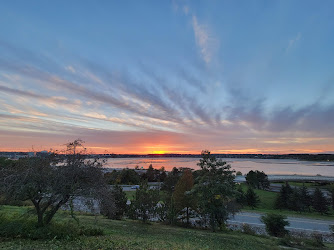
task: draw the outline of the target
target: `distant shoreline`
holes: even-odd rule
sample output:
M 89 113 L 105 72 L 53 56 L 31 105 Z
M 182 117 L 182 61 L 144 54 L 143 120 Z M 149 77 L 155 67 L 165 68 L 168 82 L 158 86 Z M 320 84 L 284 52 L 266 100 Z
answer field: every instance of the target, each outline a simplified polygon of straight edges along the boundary
M 334 154 L 211 154 L 219 158 L 233 158 L 246 159 L 244 158 L 253 159 L 290 159 L 308 161 L 334 161 Z M 112 158 L 171 158 L 201 158 L 201 154 L 87 154 L 87 157 Z M 0 157 L 12 158 L 30 156 L 32 152 L 0 152 Z M 42 152 L 36 152 L 37 157 L 40 154 L 45 154 L 46 150 Z

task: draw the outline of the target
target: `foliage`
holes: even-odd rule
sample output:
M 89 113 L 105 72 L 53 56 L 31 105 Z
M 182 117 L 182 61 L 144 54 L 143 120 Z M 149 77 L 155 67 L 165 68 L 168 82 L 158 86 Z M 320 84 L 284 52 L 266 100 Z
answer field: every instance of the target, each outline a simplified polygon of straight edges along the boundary
M 182 175 L 177 183 L 175 187 L 175 190 L 173 194 L 173 199 L 175 206 L 175 207 L 180 215 L 185 208 L 185 212 L 186 222 L 188 226 L 190 222 L 191 209 L 193 209 L 196 207 L 196 203 L 194 198 L 192 194 L 189 192 L 192 188 L 194 184 L 193 176 L 191 170 L 189 169 L 185 169 L 187 170 L 184 170 Z
M 318 188 L 316 188 L 313 194 L 313 199 L 312 206 L 315 210 L 321 214 L 327 213 L 329 209 L 329 202 L 325 196 L 324 195 L 322 191 Z
M 245 205 L 246 203 L 246 199 L 245 194 L 243 190 L 242 185 L 238 185 L 237 191 L 236 194 L 236 201 L 241 207 Z
M 156 211 L 156 215 L 157 215 L 159 220 L 165 223 L 175 225 L 177 221 L 178 212 L 175 206 L 175 203 L 173 198 L 171 194 L 165 191 L 162 191 L 160 195 L 160 201 L 157 205 Z
M 251 207 L 253 209 L 258 206 L 258 205 L 260 202 L 259 196 L 257 195 L 251 187 L 249 187 L 245 195 L 245 200 L 247 205 Z
M 254 188 L 261 189 L 263 189 L 264 190 L 269 188 L 270 184 L 269 179 L 268 181 L 268 176 L 262 171 L 254 170 L 256 171 L 251 170 L 246 176 L 246 181 L 248 185 Z
M 324 247 L 323 236 L 322 234 L 317 232 L 314 232 L 311 234 L 313 246 L 318 247 Z
M 140 180 L 140 176 L 135 170 L 126 168 L 120 171 L 114 170 L 111 172 L 103 174 L 106 179 L 107 183 L 111 184 L 112 185 L 116 185 L 120 184 L 125 185 L 130 185 L 139 184 L 141 179 Z
M 256 235 L 256 231 L 248 224 L 247 223 L 243 223 L 242 226 L 242 232 L 246 234 L 252 235 Z
M 333 210 L 334 208 L 334 185 L 330 185 L 329 189 L 327 190 L 330 192 L 331 198 L 331 205 Z
M 288 204 L 288 208 L 295 211 L 300 212 L 302 211 L 303 207 L 301 194 L 301 190 L 296 187 L 294 189 L 293 187 L 292 193 L 290 195 L 290 204 Z
M 275 202 L 275 208 L 280 209 L 287 209 L 299 212 L 310 211 L 310 207 L 312 202 L 312 198 L 310 195 L 306 186 L 302 186 L 298 189 L 296 186 L 292 189 L 288 182 L 286 182 L 284 186 L 283 184 L 278 195 Z
M 290 204 L 292 189 L 288 183 L 286 181 L 286 184 L 281 186 L 281 188 L 278 196 L 275 202 L 275 208 L 280 209 L 288 209 L 290 208 Z
M 0 189 L 6 196 L 14 200 L 20 200 L 24 201 L 29 200 L 33 203 L 37 215 L 38 225 L 41 226 L 49 224 L 59 208 L 65 204 L 75 196 L 82 195 L 88 195 L 91 197 L 96 193 L 95 190 L 101 190 L 104 185 L 102 172 L 100 168 L 101 162 L 94 160 L 86 160 L 84 156 L 76 152 L 76 147 L 81 145 L 81 140 L 77 140 L 68 145 L 68 153 L 65 157 L 56 154 L 52 154 L 41 157 L 26 158 L 18 160 L 15 164 L 9 168 L 5 168 L 1 169 L 0 178 Z
M 108 217 L 106 218 L 113 219 L 122 219 L 122 218 L 126 211 L 127 205 L 127 197 L 121 186 L 115 185 L 109 190 L 105 191 L 101 198 L 100 205 L 101 214 L 102 214 Z
M 161 188 L 162 191 L 165 191 L 171 194 L 174 192 L 175 186 L 179 179 L 181 175 L 181 171 L 175 167 L 174 167 L 171 172 L 169 172 L 166 178 L 165 178 Z
M 49 224 L 44 227 L 37 227 L 36 223 L 33 218 L 26 214 L 22 215 L 16 214 L 5 215 L 4 213 L 0 213 L 0 237 L 21 238 L 25 238 L 34 240 L 39 239 L 73 239 L 79 237 L 80 235 L 91 236 L 103 235 L 103 231 L 101 228 L 80 226 L 72 221 L 69 221 L 65 223 L 54 222 Z
M 238 171 L 236 172 L 236 176 L 242 176 L 242 172 Z
M 133 216 L 136 218 L 140 218 L 145 224 L 150 217 L 155 215 L 155 211 L 157 204 L 159 201 L 159 190 L 154 189 L 150 189 L 146 182 L 140 185 L 139 189 L 136 190 L 136 194 L 135 195 L 134 200 L 131 201 L 131 212 L 135 214 Z
M 312 198 L 308 191 L 307 187 L 305 186 L 301 186 L 299 190 L 299 195 L 301 206 L 301 211 L 306 211 L 306 210 L 310 211 L 311 204 L 312 202 Z
M 282 237 L 288 233 L 288 231 L 284 227 L 289 225 L 289 222 L 287 221 L 285 216 L 277 214 L 267 214 L 263 216 L 261 216 L 261 221 L 265 224 L 266 230 L 269 235 L 278 237 Z
M 192 191 L 196 197 L 198 204 L 198 211 L 203 217 L 208 219 L 211 228 L 214 232 L 218 227 L 223 228 L 229 216 L 237 211 L 235 200 L 236 193 L 235 188 L 233 170 L 230 170 L 231 166 L 211 155 L 209 151 L 202 151 L 202 157 L 198 164 L 201 168 L 196 179 L 194 187 Z
M 4 167 L 3 168 L 12 166 L 15 162 L 15 161 L 8 159 L 4 157 L 0 157 L 0 168 Z

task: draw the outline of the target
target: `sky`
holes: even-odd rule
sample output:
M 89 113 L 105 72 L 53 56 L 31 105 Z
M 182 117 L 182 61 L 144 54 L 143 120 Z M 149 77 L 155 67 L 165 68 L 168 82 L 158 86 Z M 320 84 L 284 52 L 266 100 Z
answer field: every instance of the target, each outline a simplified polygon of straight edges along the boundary
M 205 149 L 215 153 L 334 153 L 334 1 L 283 0 L 197 1 L 95 1 L 91 0 L 21 1 L 2 1 L 0 11 L 0 151 L 34 151 L 63 148 L 64 144 L 79 138 L 85 141 L 85 145 L 94 153 L 199 153 Z

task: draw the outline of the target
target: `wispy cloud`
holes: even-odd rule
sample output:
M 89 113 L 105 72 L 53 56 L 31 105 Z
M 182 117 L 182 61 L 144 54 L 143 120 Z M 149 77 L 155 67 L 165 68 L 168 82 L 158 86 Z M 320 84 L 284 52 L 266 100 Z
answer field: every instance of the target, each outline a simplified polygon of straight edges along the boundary
M 194 33 L 196 43 L 198 47 L 200 55 L 207 65 L 212 61 L 213 56 L 217 49 L 218 40 L 211 33 L 208 26 L 200 23 L 196 15 L 192 15 L 192 25 Z
M 265 112 L 266 99 L 259 94 L 253 97 L 243 89 L 225 88 L 227 98 L 224 102 L 207 91 L 203 78 L 197 78 L 198 72 L 190 71 L 179 65 L 173 66 L 171 73 L 180 81 L 176 84 L 165 75 L 161 75 L 149 65 L 138 65 L 136 77 L 131 72 L 109 69 L 105 66 L 81 60 L 82 64 L 65 64 L 73 66 L 74 72 L 65 67 L 55 66 L 64 71 L 52 72 L 53 66 L 44 64 L 46 60 L 41 57 L 36 58 L 32 61 L 11 59 L 9 51 L 6 59 L 0 59 L 0 96 L 0 129 L 24 135 L 29 134 L 36 137 L 41 134 L 50 135 L 55 140 L 56 134 L 70 135 L 94 141 L 103 140 L 105 136 L 111 140 L 131 140 L 125 136 L 135 135 L 141 138 L 143 146 L 145 139 L 154 144 L 152 137 L 156 140 L 166 140 L 166 135 L 174 138 L 170 143 L 181 144 L 199 151 L 203 148 L 219 148 L 223 151 L 241 144 L 246 149 L 251 148 L 255 141 L 267 145 L 287 146 L 291 143 L 298 144 L 303 136 L 328 138 L 327 144 L 333 143 L 334 111 L 333 104 L 325 106 L 316 103 L 297 109 L 287 105 L 274 109 L 269 113 Z M 281 140 L 285 143 L 276 143 L 281 138 L 291 138 L 291 140 Z M 201 26 L 195 18 L 198 27 L 201 31 Z M 314 140 L 306 143 L 316 143 Z M 156 136 L 150 137 L 151 132 Z M 202 46 L 206 44 L 205 38 Z
M 294 38 L 290 39 L 287 47 L 286 51 L 288 51 L 293 48 L 296 44 L 301 38 L 302 37 L 302 33 L 300 32 L 298 32 L 296 36 Z

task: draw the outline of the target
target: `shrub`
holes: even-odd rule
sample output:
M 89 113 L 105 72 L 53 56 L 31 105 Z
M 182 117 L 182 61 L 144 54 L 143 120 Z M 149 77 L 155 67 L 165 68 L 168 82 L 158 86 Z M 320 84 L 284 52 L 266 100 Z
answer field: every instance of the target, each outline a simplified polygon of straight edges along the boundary
M 291 224 L 287 221 L 285 216 L 277 214 L 267 214 L 261 217 L 261 221 L 265 224 L 266 230 L 269 235 L 277 237 L 281 237 L 285 236 L 288 232 L 285 228 L 285 226 L 287 226 Z
M 293 237 L 289 235 L 285 235 L 284 237 L 279 240 L 279 244 L 284 246 L 291 247 L 300 247 L 304 245 L 303 239 L 301 238 Z
M 12 214 L 10 217 L 2 213 L 0 216 L 0 237 L 15 238 L 23 238 L 35 240 L 38 239 L 73 239 L 81 235 L 92 236 L 103 235 L 102 229 L 98 228 L 88 228 L 81 226 L 81 227 L 71 221 L 63 223 L 52 223 L 46 226 L 38 227 L 34 219 L 25 215 L 24 219 L 22 215 L 16 214 Z
M 313 232 L 311 235 L 312 241 L 310 242 L 312 246 L 317 247 L 322 247 L 324 246 L 323 239 L 323 235 L 321 233 Z
M 334 225 L 330 225 L 329 228 L 332 234 L 334 235 Z
M 246 234 L 252 235 L 256 235 L 256 231 L 248 224 L 244 223 L 242 225 L 242 232 Z

